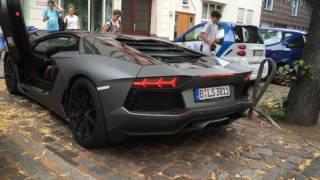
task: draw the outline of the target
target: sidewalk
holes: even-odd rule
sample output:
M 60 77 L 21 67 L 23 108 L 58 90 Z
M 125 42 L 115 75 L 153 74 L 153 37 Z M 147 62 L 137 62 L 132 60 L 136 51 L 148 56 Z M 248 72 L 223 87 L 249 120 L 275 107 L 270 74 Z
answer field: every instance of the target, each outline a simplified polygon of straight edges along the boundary
M 102 149 L 87 150 L 79 146 L 73 139 L 67 124 L 37 104 L 21 96 L 11 96 L 6 92 L 4 82 L 0 80 L 0 176 L 15 179 L 77 179 L 134 179 L 187 179 L 271 179 L 290 179 L 295 177 L 299 179 L 320 179 L 320 143 L 308 140 L 296 133 L 290 133 L 285 129 L 279 130 L 258 119 L 250 120 L 243 118 L 224 128 L 210 128 L 200 132 L 164 137 L 150 137 L 132 138 L 123 143 Z M 279 88 L 275 86 L 271 90 L 278 92 Z

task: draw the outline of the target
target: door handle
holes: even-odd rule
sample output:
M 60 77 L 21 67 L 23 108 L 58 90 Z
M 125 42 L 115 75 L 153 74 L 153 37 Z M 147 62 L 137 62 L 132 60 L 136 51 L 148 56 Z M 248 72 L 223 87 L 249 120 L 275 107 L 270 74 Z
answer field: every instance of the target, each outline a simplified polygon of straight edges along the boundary
M 133 31 L 137 30 L 136 29 L 136 23 L 134 23 L 133 27 Z

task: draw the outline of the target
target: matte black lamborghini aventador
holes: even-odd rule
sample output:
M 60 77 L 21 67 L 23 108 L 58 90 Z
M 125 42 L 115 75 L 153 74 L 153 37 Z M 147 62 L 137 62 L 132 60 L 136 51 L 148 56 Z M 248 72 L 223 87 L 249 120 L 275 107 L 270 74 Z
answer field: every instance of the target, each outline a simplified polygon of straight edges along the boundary
M 63 32 L 48 35 L 32 42 L 28 39 L 20 6 L 19 0 L 1 0 L 1 17 L 8 17 L 0 19 L 9 49 L 5 59 L 5 79 L 8 90 L 11 94 L 22 94 L 32 99 L 46 107 L 69 123 L 75 139 L 81 145 L 88 148 L 102 146 L 115 141 L 124 140 L 127 136 L 136 135 L 169 135 L 184 131 L 201 129 L 213 124 L 227 124 L 240 117 L 251 105 L 248 96 L 248 82 L 250 75 L 250 71 L 234 64 L 226 64 L 222 66 L 216 59 L 195 51 L 164 41 L 148 37 L 140 37 L 106 34 L 96 34 L 81 32 Z

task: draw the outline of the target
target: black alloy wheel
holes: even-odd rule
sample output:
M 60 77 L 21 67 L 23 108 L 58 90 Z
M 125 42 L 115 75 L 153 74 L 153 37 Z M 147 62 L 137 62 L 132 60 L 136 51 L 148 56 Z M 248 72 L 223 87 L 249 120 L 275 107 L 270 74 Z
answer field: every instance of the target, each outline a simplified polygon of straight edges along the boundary
M 109 142 L 108 134 L 105 121 L 103 112 L 98 93 L 95 87 L 91 81 L 85 78 L 81 78 L 74 83 L 70 91 L 67 104 L 67 109 L 68 117 L 70 121 L 70 126 L 74 136 L 75 140 L 81 145 L 86 148 L 92 148 L 101 147 L 105 145 Z

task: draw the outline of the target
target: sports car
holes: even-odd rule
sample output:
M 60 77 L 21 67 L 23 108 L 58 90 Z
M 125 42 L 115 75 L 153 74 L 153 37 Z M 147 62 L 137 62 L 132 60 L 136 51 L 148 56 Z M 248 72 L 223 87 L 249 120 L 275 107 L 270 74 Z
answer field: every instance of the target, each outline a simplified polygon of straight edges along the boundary
M 1 0 L 1 17 L 8 17 L 0 20 L 8 47 L 4 62 L 5 80 L 8 91 L 12 94 L 21 94 L 39 103 L 69 123 L 75 140 L 84 147 L 89 148 L 99 147 L 124 140 L 130 136 L 155 135 L 171 135 L 184 131 L 200 130 L 211 125 L 224 125 L 232 122 L 240 117 L 252 104 L 248 94 L 250 71 L 237 65 L 225 62 L 197 51 L 182 47 L 156 38 L 108 34 L 97 34 L 86 32 L 62 32 L 47 35 L 31 42 L 26 31 L 19 0 Z

